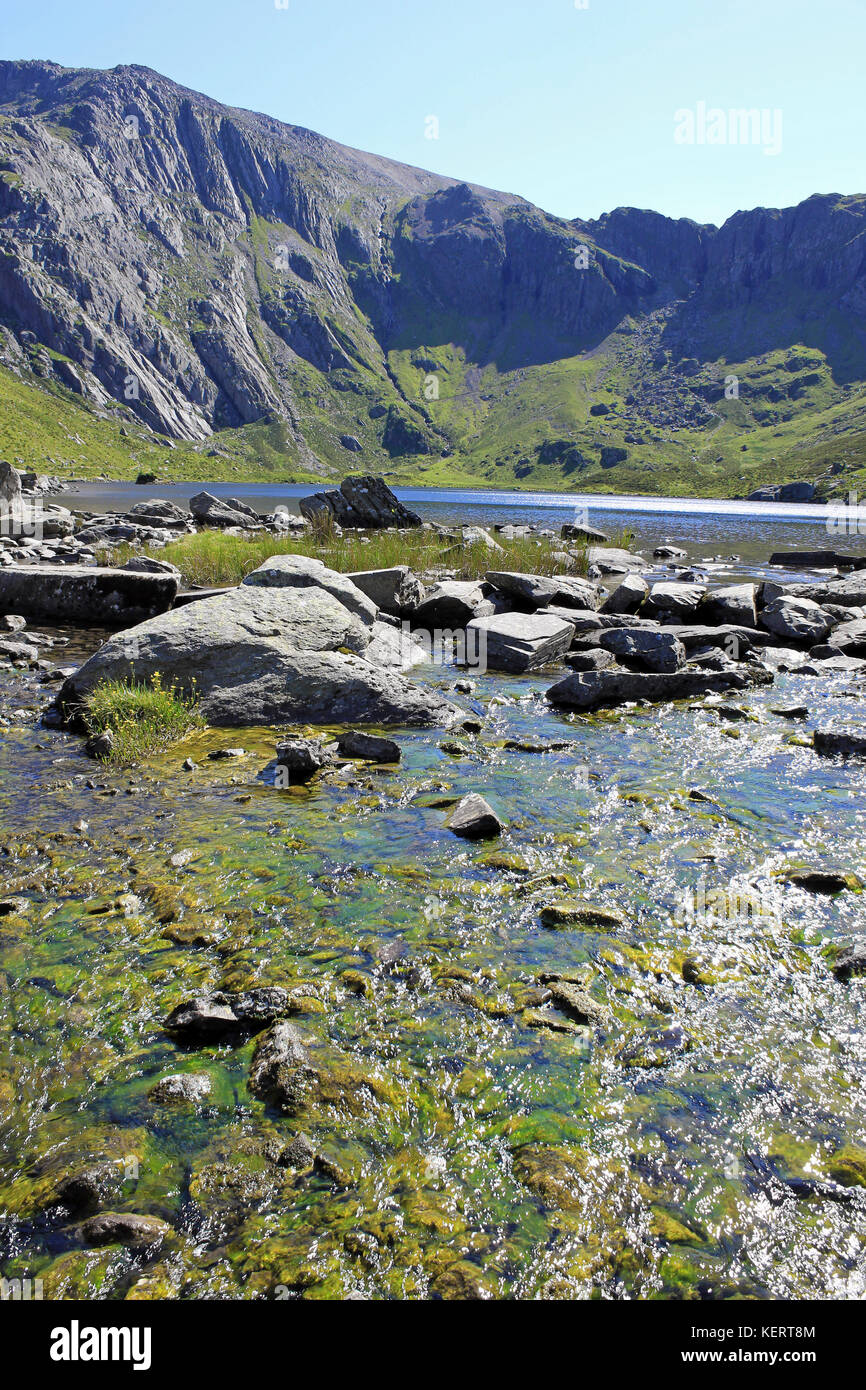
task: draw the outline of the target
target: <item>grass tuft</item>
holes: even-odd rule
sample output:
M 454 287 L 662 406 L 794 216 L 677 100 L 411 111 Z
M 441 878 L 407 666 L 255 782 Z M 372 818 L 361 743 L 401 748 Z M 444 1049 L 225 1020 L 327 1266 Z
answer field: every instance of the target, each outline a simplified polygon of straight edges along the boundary
M 117 766 L 128 765 L 157 752 L 164 751 L 206 725 L 198 709 L 197 697 L 185 695 L 173 685 L 165 690 L 158 672 L 149 685 L 123 680 L 110 680 L 99 685 L 84 699 L 82 717 L 90 736 L 109 732 L 113 740 L 111 749 L 102 760 Z
M 416 573 L 432 576 L 438 573 L 465 580 L 480 579 L 490 570 L 510 570 L 548 575 L 561 574 L 584 575 L 588 569 L 585 544 L 531 538 L 499 541 L 503 552 L 491 551 L 481 540 L 464 544 L 460 538 L 448 539 L 429 531 L 358 533 L 336 536 L 320 529 L 299 539 L 284 540 L 271 536 L 227 536 L 211 530 L 179 539 L 158 550 L 118 548 L 107 563 L 121 565 L 132 554 L 149 554 L 177 565 L 187 584 L 214 587 L 240 584 L 245 576 L 276 554 L 295 554 L 319 559 L 329 568 L 343 573 L 408 565 Z M 566 550 L 570 557 L 567 565 L 560 558 Z

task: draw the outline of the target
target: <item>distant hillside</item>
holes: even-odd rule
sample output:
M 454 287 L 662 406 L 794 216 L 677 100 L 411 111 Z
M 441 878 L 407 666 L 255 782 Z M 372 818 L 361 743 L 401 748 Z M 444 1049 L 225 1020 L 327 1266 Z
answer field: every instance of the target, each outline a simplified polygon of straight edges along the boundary
M 373 470 L 403 481 L 653 493 L 745 494 L 763 482 L 815 479 L 823 495 L 866 484 L 866 196 L 814 196 L 794 209 L 739 212 L 720 229 L 621 208 L 592 223 L 555 219 L 518 197 L 467 185 L 339 145 L 311 132 L 221 105 L 142 67 L 72 71 L 48 62 L 0 62 L 0 456 L 38 471 L 129 476 L 144 468 L 164 476 L 310 478 Z

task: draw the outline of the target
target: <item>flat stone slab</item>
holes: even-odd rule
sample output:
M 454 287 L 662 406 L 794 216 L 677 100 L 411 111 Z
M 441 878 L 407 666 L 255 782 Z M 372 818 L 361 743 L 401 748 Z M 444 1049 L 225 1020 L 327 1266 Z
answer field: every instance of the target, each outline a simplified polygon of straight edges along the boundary
M 467 626 L 467 649 L 478 653 L 479 661 L 490 669 L 516 673 L 543 666 L 561 658 L 570 647 L 574 634 L 573 624 L 557 617 L 535 614 L 509 613 L 473 619 Z
M 750 675 L 740 671 L 716 672 L 679 671 L 672 673 L 649 673 L 606 670 L 572 674 L 547 690 L 547 699 L 556 706 L 585 710 L 644 700 L 654 703 L 699 696 L 704 694 L 745 688 L 762 680 L 756 672 Z M 773 677 L 767 672 L 766 683 L 771 683 Z
M 67 564 L 59 565 L 46 564 L 31 568 L 9 569 L 0 572 L 0 611 L 44 620 L 108 626 L 131 626 L 171 609 L 178 590 L 177 578 L 171 575 L 144 573 L 115 568 Z
M 866 605 L 866 572 L 860 571 L 843 578 L 813 583 L 800 583 L 780 584 L 773 581 L 765 581 L 763 588 L 763 602 L 766 607 L 775 599 L 787 595 L 793 597 L 805 598 L 820 604 L 831 603 L 846 607 L 860 607 Z

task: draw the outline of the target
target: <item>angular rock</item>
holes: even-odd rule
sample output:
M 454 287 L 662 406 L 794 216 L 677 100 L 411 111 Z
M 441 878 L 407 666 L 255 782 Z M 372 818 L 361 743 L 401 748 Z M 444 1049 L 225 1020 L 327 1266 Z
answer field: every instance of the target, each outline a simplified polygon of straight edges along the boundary
M 759 614 L 760 626 L 788 640 L 816 643 L 823 639 L 830 630 L 832 624 L 829 618 L 815 601 L 797 596 L 783 595 L 770 601 Z
M 155 526 L 183 530 L 189 526 L 190 514 L 171 501 L 157 498 L 152 498 L 135 504 L 126 514 L 127 518 L 133 521 Z
M 340 753 L 344 756 L 373 762 L 390 764 L 399 762 L 401 758 L 401 750 L 399 745 L 391 739 L 356 730 L 351 730 L 338 736 L 337 742 Z
M 489 571 L 486 576 L 487 582 L 503 594 L 532 610 L 553 605 L 569 608 L 594 610 L 598 603 L 598 592 L 596 586 L 587 580 L 562 576 L 551 577 L 513 572 Z
M 50 564 L 36 568 L 4 570 L 0 575 L 0 610 L 51 621 L 79 623 L 106 626 L 131 625 L 169 610 L 177 592 L 177 580 L 171 575 L 137 573 L 122 569 Z
M 15 468 L 6 461 L 0 460 L 0 514 L 7 512 L 20 501 L 22 494 L 21 476 Z
M 561 526 L 560 537 L 564 540 L 586 540 L 603 546 L 610 539 L 607 534 L 587 526 L 574 523 L 567 523 Z
M 708 616 L 719 623 L 736 624 L 752 628 L 757 627 L 756 585 L 751 583 L 723 587 L 708 593 L 704 603 L 704 608 Z
M 749 668 L 747 673 L 738 671 L 717 673 L 686 670 L 664 674 L 620 671 L 602 671 L 572 674 L 549 689 L 546 696 L 551 703 L 561 707 L 585 710 L 643 700 L 657 702 L 695 697 L 706 693 L 745 688 L 751 684 L 772 682 L 771 673 L 758 674 L 758 668 Z
M 762 591 L 762 601 L 766 605 L 775 599 L 784 596 L 810 599 L 819 604 L 834 604 L 845 608 L 866 606 L 866 572 L 861 571 L 839 579 L 822 581 L 816 583 L 780 584 L 770 581 L 765 581 Z
M 446 822 L 446 828 L 461 838 L 473 839 L 492 838 L 498 836 L 503 828 L 503 824 L 483 797 L 473 793 L 463 798 L 452 811 Z
M 631 614 L 636 613 L 649 596 L 649 586 L 643 578 L 636 574 L 628 574 L 618 586 L 601 605 L 600 612 L 608 614 Z
M 613 653 L 623 661 L 638 663 L 643 669 L 656 672 L 675 672 L 685 663 L 686 649 L 674 634 L 663 629 L 627 628 L 604 630 L 598 634 L 599 646 Z
M 425 597 L 424 585 L 408 566 L 399 566 L 392 568 L 348 573 L 345 577 L 350 581 L 375 604 L 377 610 L 390 614 L 401 616 L 413 614 Z
M 866 734 L 851 730 L 828 731 L 824 730 L 815 730 L 813 737 L 813 744 L 815 752 L 826 756 L 855 757 L 866 757 Z
M 123 570 L 135 573 L 162 574 L 172 576 L 179 584 L 181 579 L 181 571 L 171 563 L 146 556 L 137 556 L 130 559 L 122 566 Z
M 190 511 L 195 520 L 201 525 L 220 528 L 237 527 L 244 529 L 252 529 L 262 524 L 260 518 L 250 513 L 249 509 L 239 507 L 236 502 L 218 499 L 205 490 L 190 499 Z
M 553 616 L 542 616 L 538 614 L 508 613 L 495 616 L 475 618 L 467 626 L 467 637 L 477 644 L 470 649 L 478 652 L 480 664 L 490 669 L 517 673 L 546 665 L 560 658 L 569 649 L 575 631 L 571 624 Z
M 413 625 L 429 629 L 445 629 L 462 628 L 475 617 L 493 614 L 494 605 L 487 596 L 484 586 L 476 581 L 464 581 L 448 580 L 436 583 L 428 590 L 424 599 L 418 606 L 412 616 Z
M 305 784 L 318 772 L 331 761 L 321 742 L 313 739 L 295 738 L 281 743 L 277 746 L 275 759 L 277 766 L 286 770 L 290 784 Z
M 653 613 L 674 615 L 682 622 L 695 615 L 707 592 L 703 585 L 683 583 L 672 581 L 664 581 L 652 585 L 646 607 Z
M 287 990 L 275 986 L 250 990 L 244 994 L 219 991 L 203 994 L 177 1006 L 167 1018 L 164 1027 L 167 1032 L 182 1039 L 201 1040 L 233 1034 L 249 1034 L 258 1032 L 289 1011 L 291 1000 Z
M 770 556 L 769 564 L 791 570 L 809 571 L 819 569 L 833 570 L 843 567 L 849 567 L 855 570 L 866 568 L 866 556 L 859 556 L 849 552 L 837 552 L 832 550 L 813 551 L 775 552 Z
M 600 647 L 569 651 L 562 660 L 572 671 L 584 672 L 604 670 L 615 664 L 615 658 L 613 653 Z
M 346 576 L 326 567 L 323 562 L 311 557 L 287 554 L 272 556 L 244 578 L 243 585 L 251 587 L 301 589 L 320 589 L 330 594 L 367 626 L 371 625 L 377 618 L 377 605 Z
M 325 513 L 341 526 L 369 529 L 421 526 L 421 517 L 402 505 L 380 476 L 363 475 L 346 478 L 337 490 L 314 494 L 299 501 L 301 515 L 310 520 Z
M 590 546 L 587 552 L 587 559 L 591 569 L 603 576 L 621 574 L 648 569 L 647 562 L 641 557 L 621 548 L 614 547 Z

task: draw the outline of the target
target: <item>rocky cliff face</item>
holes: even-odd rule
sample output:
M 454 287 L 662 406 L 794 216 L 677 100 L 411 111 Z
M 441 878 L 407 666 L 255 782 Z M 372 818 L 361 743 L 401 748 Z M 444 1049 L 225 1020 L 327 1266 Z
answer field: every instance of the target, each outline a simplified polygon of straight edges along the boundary
M 180 440 L 204 440 L 215 431 L 267 418 L 281 422 L 288 448 L 308 465 L 340 455 L 340 439 L 353 438 L 369 456 L 447 455 L 478 449 L 496 463 L 482 436 L 494 413 L 505 419 L 520 401 L 536 418 L 538 436 L 520 436 L 519 450 L 533 451 L 558 433 L 559 418 L 533 399 L 534 369 L 602 351 L 630 374 L 639 398 L 654 370 L 670 373 L 657 389 L 677 395 L 678 362 L 742 361 L 797 344 L 813 345 L 836 384 L 866 377 L 866 198 L 826 196 L 789 210 L 739 213 L 719 229 L 622 208 L 593 223 L 555 219 L 514 196 L 474 187 L 352 150 L 308 131 L 220 105 L 141 67 L 79 72 L 45 62 L 1 62 L 0 67 L 0 323 L 7 329 L 5 361 L 51 379 L 105 411 L 118 402 L 153 430 Z M 597 439 L 563 415 L 566 434 L 616 453 L 629 429 L 637 443 L 654 418 L 614 404 L 615 419 Z M 698 427 L 692 404 L 672 408 L 673 429 Z M 507 388 L 484 392 L 483 379 L 492 367 Z M 598 380 L 579 381 L 586 411 Z

